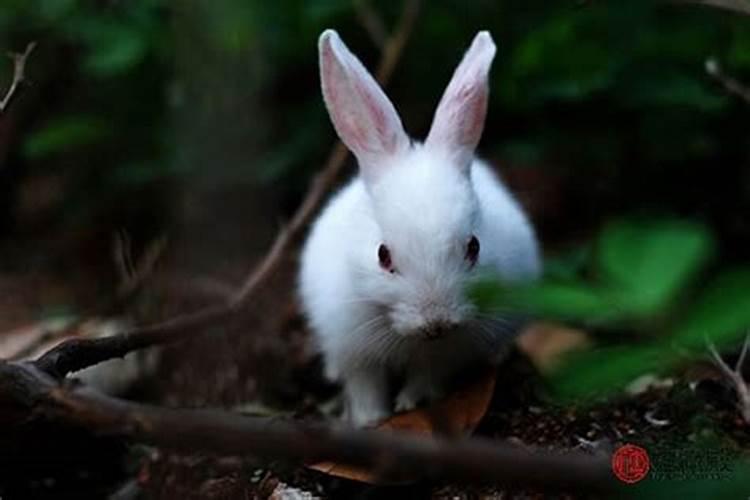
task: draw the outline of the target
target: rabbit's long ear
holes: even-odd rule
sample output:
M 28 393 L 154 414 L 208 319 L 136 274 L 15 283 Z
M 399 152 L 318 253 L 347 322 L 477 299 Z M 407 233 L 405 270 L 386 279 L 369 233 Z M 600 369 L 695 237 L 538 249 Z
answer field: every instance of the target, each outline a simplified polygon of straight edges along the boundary
M 394 107 L 375 80 L 356 57 L 348 49 L 334 30 L 325 30 L 319 38 L 319 53 L 322 91 L 325 103 L 334 126 L 340 138 L 355 155 L 366 178 L 376 176 L 385 159 L 409 147 L 409 140 L 405 133 L 400 119 Z
M 482 31 L 477 34 L 460 64 L 457 68 L 438 106 L 426 143 L 431 148 L 442 149 L 453 157 L 461 167 L 468 169 L 483 130 L 489 93 L 488 82 L 489 70 L 496 51 L 495 45 L 488 31 Z

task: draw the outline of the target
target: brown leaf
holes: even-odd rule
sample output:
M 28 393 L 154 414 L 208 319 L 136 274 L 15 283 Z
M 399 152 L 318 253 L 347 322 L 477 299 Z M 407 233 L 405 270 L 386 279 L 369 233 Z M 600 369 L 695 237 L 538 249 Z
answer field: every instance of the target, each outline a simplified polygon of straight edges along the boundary
M 590 340 L 584 331 L 569 328 L 558 324 L 538 322 L 530 324 L 519 336 L 516 342 L 519 350 L 528 356 L 539 371 L 543 373 L 548 373 L 554 369 L 565 355 L 573 351 L 584 349 L 590 345 Z
M 429 407 L 396 414 L 376 426 L 377 431 L 391 431 L 410 432 L 417 435 L 428 436 L 446 435 L 455 437 L 472 433 L 487 411 L 493 395 L 496 381 L 496 373 L 494 369 L 487 369 L 477 377 L 445 398 L 436 402 Z M 392 484 L 409 482 L 414 478 L 390 478 L 386 481 L 382 480 L 374 470 L 327 461 L 308 465 L 309 468 L 334 476 L 374 484 Z

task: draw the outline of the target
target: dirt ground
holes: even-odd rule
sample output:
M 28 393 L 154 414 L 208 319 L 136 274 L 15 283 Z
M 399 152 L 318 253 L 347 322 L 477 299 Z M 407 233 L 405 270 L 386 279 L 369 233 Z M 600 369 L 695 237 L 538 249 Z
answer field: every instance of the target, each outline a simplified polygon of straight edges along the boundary
M 34 431 L 34 442 L 7 448 L 2 464 L 2 498 L 41 498 L 272 499 L 315 498 L 365 499 L 375 498 L 458 499 L 542 498 L 542 492 L 509 490 L 501 485 L 479 487 L 431 481 L 396 487 L 378 487 L 332 477 L 302 467 L 260 461 L 251 457 L 222 457 L 179 453 L 98 438 L 82 430 L 62 429 L 52 425 Z M 475 434 L 528 447 L 562 451 L 574 449 L 607 454 L 624 442 L 638 443 L 648 449 L 670 443 L 708 443 L 734 456 L 750 448 L 750 433 L 733 405 L 733 394 L 717 380 L 716 371 L 707 363 L 687 367 L 669 383 L 640 389 L 637 393 L 585 405 L 566 406 L 550 399 L 543 379 L 527 357 L 514 351 L 499 370 L 493 403 Z M 216 407 L 288 418 L 322 418 L 321 411 L 335 401 L 338 389 L 322 380 L 319 361 L 309 347 L 308 333 L 293 301 L 288 297 L 292 274 L 277 276 L 258 300 L 249 305 L 247 313 L 231 324 L 219 326 L 207 335 L 164 349 L 157 369 L 134 387 L 126 397 L 174 407 Z M 179 296 L 154 284 L 154 294 L 148 297 L 147 307 L 136 304 L 134 310 L 152 317 L 156 295 L 159 317 L 208 304 L 217 298 L 208 294 L 184 294 Z M 578 498 L 572 491 L 561 497 Z

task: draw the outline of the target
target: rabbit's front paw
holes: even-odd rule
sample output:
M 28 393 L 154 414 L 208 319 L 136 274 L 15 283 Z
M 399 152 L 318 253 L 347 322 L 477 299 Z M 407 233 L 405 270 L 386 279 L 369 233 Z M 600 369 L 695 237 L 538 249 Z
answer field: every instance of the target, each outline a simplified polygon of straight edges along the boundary
M 440 396 L 440 393 L 433 383 L 424 379 L 409 380 L 396 397 L 395 406 L 396 412 L 403 412 L 413 410 L 420 404 L 426 402 L 432 402 Z
M 349 407 L 347 417 L 350 423 L 356 427 L 370 427 L 375 425 L 384 420 L 389 416 L 389 412 L 384 408 L 377 408 L 366 406 L 361 406 L 354 404 Z
M 381 370 L 363 370 L 348 374 L 345 384 L 345 390 L 347 398 L 347 406 L 346 417 L 354 426 L 361 427 L 370 426 L 384 419 L 389 415 L 388 394 L 385 372 Z

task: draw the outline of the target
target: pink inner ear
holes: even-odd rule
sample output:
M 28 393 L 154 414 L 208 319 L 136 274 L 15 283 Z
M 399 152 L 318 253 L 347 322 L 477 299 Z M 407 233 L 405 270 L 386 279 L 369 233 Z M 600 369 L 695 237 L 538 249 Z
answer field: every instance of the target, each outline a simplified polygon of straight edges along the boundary
M 459 147 L 465 147 L 474 148 L 480 140 L 485 121 L 487 104 L 487 92 L 484 82 L 475 80 L 464 81 L 452 94 L 446 96 L 447 101 L 441 104 L 434 128 L 430 133 L 430 140 L 445 146 L 454 148 Z
M 464 164 L 471 158 L 482 134 L 487 110 L 488 96 L 488 75 L 490 66 L 495 53 L 495 46 L 487 32 L 480 32 L 475 38 L 470 48 L 456 70 L 438 106 L 426 143 L 448 150 L 459 159 L 459 163 Z
M 389 137 L 389 126 L 386 115 L 381 104 L 361 78 L 348 78 L 344 73 L 336 70 L 337 62 L 332 60 L 335 56 L 328 47 L 324 55 L 329 61 L 324 67 L 324 80 L 328 82 L 339 81 L 340 85 L 329 86 L 328 93 L 332 110 L 338 124 L 341 128 L 340 133 L 352 149 L 368 151 L 381 148 L 387 152 L 393 152 L 395 148 L 395 142 L 393 137 Z M 350 110 L 356 110 L 358 105 L 362 105 L 366 110 L 366 115 L 361 116 Z M 342 86 L 351 86 L 352 93 Z M 361 102 L 347 102 L 357 99 Z M 381 143 L 376 146 L 373 141 Z
M 375 144 L 367 144 L 371 142 L 377 142 L 383 152 L 390 153 L 394 152 L 394 145 L 389 133 L 389 125 L 381 103 L 378 102 L 378 98 L 368 89 L 366 84 L 360 80 L 355 80 L 354 84 L 356 91 L 356 95 L 362 100 L 362 104 L 367 110 L 368 121 L 363 119 L 358 125 L 357 136 L 363 149 L 370 149 Z M 368 130 L 369 126 L 373 128 Z M 368 136 L 372 137 L 368 140 Z
M 353 56 L 333 32 L 326 37 L 322 37 L 320 47 L 322 87 L 329 113 L 340 138 L 358 158 L 363 172 L 374 169 L 376 164 L 380 164 L 383 157 L 397 153 L 401 147 L 408 145 L 408 139 L 405 134 L 395 109 L 374 79 L 355 56 Z
M 475 146 L 479 142 L 484 126 L 486 116 L 487 100 L 487 93 L 482 84 L 478 85 L 476 83 L 463 86 L 457 99 L 459 102 L 457 111 L 459 123 L 458 128 L 460 135 L 459 142 L 463 145 Z
M 347 79 L 343 72 L 337 70 L 337 63 L 330 47 L 326 47 L 324 56 L 328 61 L 323 67 L 323 80 L 326 84 L 331 114 L 342 140 L 352 149 L 361 149 L 367 143 L 366 129 L 356 115 L 345 110 L 352 108 L 346 97 L 351 97 L 349 92 L 340 87 L 346 85 Z M 332 85 L 331 82 L 339 82 L 339 85 Z

